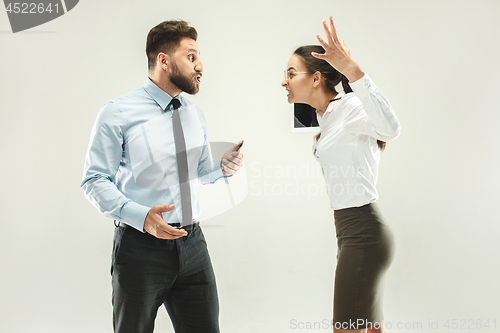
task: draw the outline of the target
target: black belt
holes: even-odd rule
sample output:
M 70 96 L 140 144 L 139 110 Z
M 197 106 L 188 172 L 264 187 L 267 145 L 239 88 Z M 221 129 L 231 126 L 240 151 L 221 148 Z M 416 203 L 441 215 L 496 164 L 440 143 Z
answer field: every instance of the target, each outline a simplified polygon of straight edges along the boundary
M 180 229 L 187 231 L 187 235 L 183 237 L 187 237 L 189 239 L 196 229 L 199 227 L 200 223 L 199 221 L 195 221 L 194 223 L 186 226 L 181 226 L 181 223 L 170 223 L 169 225 L 175 228 Z
M 169 223 L 170 226 L 178 229 L 182 229 L 186 231 L 187 231 L 187 235 L 183 237 L 191 238 L 190 237 L 199 226 L 201 222 L 197 221 L 192 224 L 185 226 L 181 226 L 181 223 Z M 131 228 L 133 228 L 132 227 L 125 223 L 118 221 L 115 220 L 114 223 L 116 227 Z

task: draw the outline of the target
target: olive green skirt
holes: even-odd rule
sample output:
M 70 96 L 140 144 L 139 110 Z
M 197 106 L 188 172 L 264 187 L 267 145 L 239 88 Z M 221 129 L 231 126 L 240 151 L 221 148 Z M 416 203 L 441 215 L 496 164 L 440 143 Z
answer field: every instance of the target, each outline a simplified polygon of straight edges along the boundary
M 346 329 L 378 328 L 383 319 L 383 304 L 384 276 L 392 261 L 394 250 L 394 242 L 392 233 L 380 211 L 377 204 L 372 203 L 359 207 L 354 207 L 334 211 L 335 224 L 338 244 L 337 261 L 334 290 L 334 314 L 333 318 L 335 327 Z

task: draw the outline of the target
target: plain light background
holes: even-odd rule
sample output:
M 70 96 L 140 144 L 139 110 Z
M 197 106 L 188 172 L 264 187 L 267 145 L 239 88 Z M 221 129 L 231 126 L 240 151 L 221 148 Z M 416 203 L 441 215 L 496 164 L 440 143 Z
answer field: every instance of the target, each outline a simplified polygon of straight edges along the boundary
M 285 90 L 280 86 L 287 60 L 298 45 L 316 44 L 315 33 L 323 33 L 320 22 L 332 13 L 340 37 L 345 39 L 353 57 L 389 98 L 402 123 L 402 135 L 383 152 L 378 184 L 381 207 L 397 238 L 397 256 L 388 274 L 385 295 L 385 319 L 393 325 L 401 322 L 407 328 L 388 332 L 463 332 L 445 328 L 446 320 L 474 332 L 500 332 L 500 292 L 498 189 L 500 185 L 498 127 L 500 121 L 499 72 L 500 1 L 494 0 L 367 0 L 181 1 L 82 0 L 72 11 L 58 19 L 22 33 L 11 34 L 6 12 L 0 9 L 0 142 L 2 183 L 0 193 L 0 331 L 8 333 L 33 332 L 112 332 L 110 261 L 114 225 L 86 200 L 79 187 L 90 133 L 99 108 L 107 100 L 142 86 L 147 78 L 147 62 L 144 49 L 147 31 L 163 20 L 184 19 L 198 29 L 204 75 L 199 95 L 188 97 L 206 111 L 210 141 L 244 141 L 245 164 L 249 194 L 236 208 L 202 222 L 218 281 L 222 332 L 327 332 L 331 329 L 306 329 L 306 325 L 331 320 L 336 244 L 333 216 L 318 167 L 311 153 L 312 133 L 291 133 Z M 159 309 L 156 332 L 173 332 L 164 308 Z M 490 328 L 477 329 L 489 319 Z

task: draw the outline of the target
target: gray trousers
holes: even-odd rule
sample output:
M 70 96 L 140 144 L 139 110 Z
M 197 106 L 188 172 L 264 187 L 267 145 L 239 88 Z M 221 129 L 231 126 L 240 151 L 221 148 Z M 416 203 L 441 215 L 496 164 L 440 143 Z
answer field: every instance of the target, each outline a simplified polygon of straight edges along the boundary
M 115 333 L 151 333 L 154 329 L 154 323 L 159 307 L 163 304 L 168 312 L 176 333 L 219 333 L 219 305 L 215 278 L 205 239 L 201 228 L 197 228 L 189 238 L 185 237 L 174 240 L 161 240 L 147 233 L 142 233 L 130 227 L 117 226 L 115 230 L 112 259 L 113 315 L 113 325 Z

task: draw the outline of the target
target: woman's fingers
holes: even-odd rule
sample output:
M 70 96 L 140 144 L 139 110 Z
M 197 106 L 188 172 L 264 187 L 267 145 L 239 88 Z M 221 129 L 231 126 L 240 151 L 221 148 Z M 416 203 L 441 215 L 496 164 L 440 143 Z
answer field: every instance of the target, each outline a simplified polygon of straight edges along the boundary
M 320 44 L 325 50 L 325 51 L 329 51 L 327 50 L 330 49 L 330 46 L 323 40 L 319 34 L 318 33 L 317 38 Z
M 332 35 L 332 39 L 337 43 L 339 43 L 339 41 L 336 33 L 336 29 L 334 25 L 332 16 L 329 17 L 329 18 L 331 34 Z M 325 25 L 326 27 L 326 22 Z
M 340 41 L 338 39 L 332 16 L 329 17 L 330 24 L 330 28 L 328 28 L 326 21 L 323 21 L 323 26 L 327 39 L 328 42 L 325 42 L 318 34 L 317 36 L 318 40 L 323 48 L 324 48 L 327 53 L 329 51 L 334 52 L 337 50 L 342 52 L 343 48 L 344 48 Z
M 331 66 L 344 75 L 353 82 L 362 77 L 364 74 L 357 63 L 352 60 L 349 49 L 343 40 L 339 41 L 336 31 L 332 16 L 329 16 L 329 27 L 325 21 L 322 22 L 327 37 L 323 40 L 320 35 L 316 35 L 319 42 L 325 51 L 324 55 L 314 52 L 310 53 L 313 57 L 327 61 Z
M 327 26 L 326 21 L 323 21 L 323 28 L 325 32 L 326 38 L 330 46 L 334 45 L 334 41 L 331 33 L 328 27 Z
M 312 52 L 311 55 L 316 58 L 324 60 L 325 59 L 325 55 L 323 54 L 319 54 L 315 52 Z

